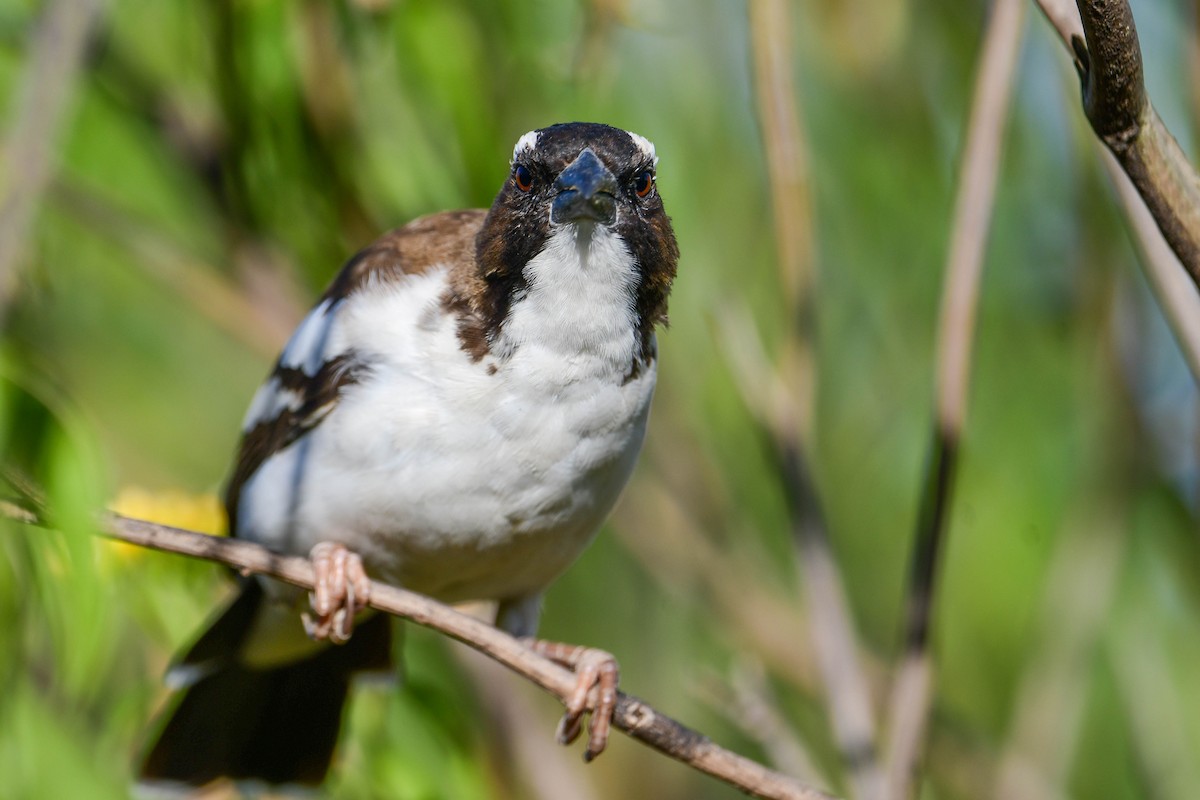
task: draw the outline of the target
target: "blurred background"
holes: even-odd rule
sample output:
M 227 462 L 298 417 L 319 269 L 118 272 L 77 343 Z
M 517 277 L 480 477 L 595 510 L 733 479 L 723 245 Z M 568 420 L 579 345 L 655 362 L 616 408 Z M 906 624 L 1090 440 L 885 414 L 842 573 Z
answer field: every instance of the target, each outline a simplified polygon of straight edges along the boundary
M 772 214 L 772 184 L 755 76 L 763 45 L 755 1 L 217 0 L 0 0 L 0 455 L 44 485 L 65 533 L 0 524 L 0 798 L 128 798 L 133 765 L 165 696 L 160 679 L 168 659 L 231 590 L 222 567 L 106 543 L 88 534 L 88 512 L 100 506 L 214 533 L 224 528 L 218 500 L 247 402 L 294 324 L 347 257 L 383 231 L 429 211 L 490 205 L 519 134 L 557 121 L 598 120 L 647 135 L 660 153 L 659 185 L 682 249 L 648 442 L 635 478 L 596 544 L 549 592 L 541 634 L 611 650 L 621 662 L 623 687 L 728 746 L 838 792 L 847 791 L 817 681 L 784 491 L 746 399 L 725 319 L 749 321 L 774 359 L 792 326 Z M 969 411 L 933 630 L 937 674 L 923 797 L 1194 797 L 1200 778 L 1200 544 L 1197 535 L 1197 390 L 1149 293 L 1079 107 L 1077 80 L 1059 41 L 1029 6 L 984 276 Z M 812 462 L 878 710 L 899 652 L 904 588 L 931 417 L 935 327 L 956 175 L 987 6 L 982 0 L 811 0 L 786 5 L 787 71 L 802 135 L 805 255 L 815 267 Z M 595 764 L 553 744 L 556 702 L 434 634 L 408 626 L 404 687 L 363 689 L 351 703 L 329 795 L 341 798 L 727 798 L 738 794 L 619 735 Z M 1194 6 L 1182 0 L 1134 1 L 1151 97 L 1186 151 L 1200 118 Z

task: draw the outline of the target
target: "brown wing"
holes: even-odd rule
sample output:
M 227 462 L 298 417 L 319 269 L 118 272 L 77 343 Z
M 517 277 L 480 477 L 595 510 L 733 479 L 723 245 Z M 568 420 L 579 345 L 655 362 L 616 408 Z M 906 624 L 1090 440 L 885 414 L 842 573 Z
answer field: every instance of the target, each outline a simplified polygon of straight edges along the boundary
M 475 236 L 486 214 L 482 209 L 439 213 L 420 218 L 390 232 L 352 257 L 337 275 L 316 306 L 296 330 L 252 404 L 258 414 L 248 420 L 225 496 L 230 532 L 236 535 L 239 504 L 243 487 L 268 458 L 291 445 L 322 422 L 335 406 L 344 390 L 364 377 L 371 367 L 356 352 L 328 353 L 326 347 L 329 330 L 343 303 L 374 282 L 391 282 L 403 275 L 420 274 L 439 264 L 459 266 L 474 263 Z
M 355 362 L 352 354 L 344 354 L 322 364 L 315 375 L 309 375 L 302 370 L 277 364 L 265 390 L 278 392 L 284 399 L 274 415 L 258 422 L 245 433 L 240 443 L 235 468 L 226 492 L 226 507 L 231 535 L 236 535 L 240 494 L 246 482 L 270 456 L 283 450 L 319 424 L 335 406 L 343 389 L 359 380 L 367 366 Z

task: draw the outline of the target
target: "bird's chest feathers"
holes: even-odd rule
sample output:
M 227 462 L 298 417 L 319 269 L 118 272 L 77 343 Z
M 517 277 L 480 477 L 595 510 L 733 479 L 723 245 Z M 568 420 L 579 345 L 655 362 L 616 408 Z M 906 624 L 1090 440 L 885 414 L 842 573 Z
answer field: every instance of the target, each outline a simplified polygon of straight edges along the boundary
M 514 510 L 510 517 L 534 524 L 533 508 L 568 510 L 569 504 L 605 498 L 622 486 L 640 446 L 654 380 L 652 367 L 635 380 L 628 380 L 640 351 L 633 297 L 637 278 L 636 265 L 621 239 L 600 227 L 567 225 L 554 231 L 543 250 L 524 267 L 526 288 L 513 302 L 487 361 L 487 385 L 484 394 L 464 393 L 453 419 L 474 421 L 475 432 L 494 446 L 494 456 L 482 456 L 495 481 L 506 483 L 511 499 L 525 497 L 524 509 Z
M 562 226 L 553 232 L 542 251 L 524 267 L 526 288 L 513 302 L 493 349 L 506 369 L 540 387 L 552 390 L 555 384 L 571 384 L 579 380 L 619 381 L 630 372 L 639 353 L 639 332 L 635 306 L 635 294 L 638 275 L 635 261 L 623 241 L 605 227 L 583 224 Z
M 555 231 L 540 254 L 525 266 L 527 290 L 514 302 L 493 348 L 496 360 L 493 391 L 482 409 L 488 427 L 504 441 L 518 471 L 523 467 L 529 472 L 517 480 L 537 484 L 548 492 L 566 493 L 570 488 L 562 482 L 582 484 L 583 491 L 607 494 L 607 472 L 611 470 L 618 486 L 624 482 L 641 443 L 654 377 L 652 368 L 633 380 L 640 342 L 634 300 L 637 272 L 633 259 L 621 240 L 602 227 L 568 225 Z
M 570 229 L 560 230 L 526 267 L 526 289 L 514 302 L 489 355 L 477 362 L 461 351 L 452 317 L 432 314 L 435 296 L 429 292 L 421 315 L 389 306 L 421 300 L 412 290 L 372 308 L 363 307 L 348 319 L 347 335 L 397 326 L 399 319 L 422 319 L 389 339 L 395 344 L 382 354 L 370 377 L 345 396 L 326 424 L 324 445 L 337 452 L 323 462 L 344 471 L 332 480 L 352 486 L 355 519 L 390 542 L 386 556 L 407 570 L 431 559 L 463 559 L 451 572 L 466 580 L 478 561 L 478 551 L 491 548 L 511 554 L 525 570 L 528 557 L 542 560 L 539 570 L 564 568 L 599 526 L 631 472 L 643 438 L 655 379 L 654 364 L 638 364 L 640 339 L 633 300 L 637 269 L 620 239 L 606 232 L 581 243 Z M 457 593 L 451 587 L 415 585 L 412 573 L 403 576 L 410 586 L 448 597 Z M 397 526 L 406 532 L 398 548 L 392 532 Z

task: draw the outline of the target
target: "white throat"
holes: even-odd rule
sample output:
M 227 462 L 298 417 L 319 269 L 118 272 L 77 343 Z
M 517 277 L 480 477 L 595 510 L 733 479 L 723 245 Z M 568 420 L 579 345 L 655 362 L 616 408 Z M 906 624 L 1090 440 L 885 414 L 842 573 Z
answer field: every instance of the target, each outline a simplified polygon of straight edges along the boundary
M 628 373 L 641 345 L 634 301 L 638 275 L 634 259 L 624 241 L 607 226 L 590 223 L 575 223 L 556 226 L 542 251 L 525 266 L 526 294 L 513 300 L 508 321 L 503 325 L 497 348 L 502 358 L 510 355 L 519 360 L 524 349 L 548 350 L 563 359 L 575 374 Z

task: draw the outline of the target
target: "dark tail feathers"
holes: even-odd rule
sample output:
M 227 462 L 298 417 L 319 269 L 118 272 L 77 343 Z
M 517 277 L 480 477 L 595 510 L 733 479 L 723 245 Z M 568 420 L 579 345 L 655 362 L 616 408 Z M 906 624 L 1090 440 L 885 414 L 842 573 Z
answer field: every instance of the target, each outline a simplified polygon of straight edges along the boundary
M 266 670 L 247 669 L 230 657 L 218 663 L 203 657 L 211 666 L 183 695 L 141 767 L 141 781 L 201 786 L 221 777 L 278 784 L 319 785 L 328 771 L 339 730 L 342 711 L 353 672 L 380 671 L 391 667 L 391 619 L 379 614 L 362 622 L 346 645 L 327 647 L 312 657 L 278 668 Z M 215 639 L 239 647 L 262 595 L 257 581 L 250 581 L 239 598 L 193 648 L 184 661 L 191 661 L 197 649 L 210 649 Z

